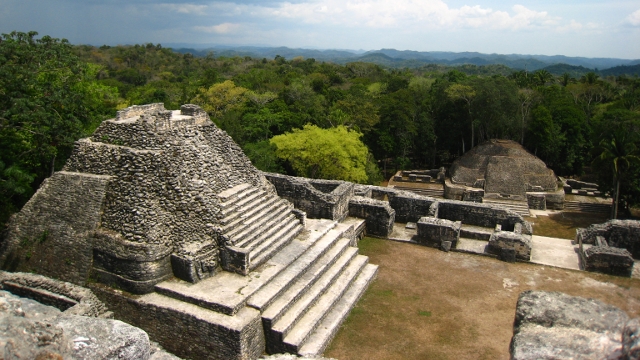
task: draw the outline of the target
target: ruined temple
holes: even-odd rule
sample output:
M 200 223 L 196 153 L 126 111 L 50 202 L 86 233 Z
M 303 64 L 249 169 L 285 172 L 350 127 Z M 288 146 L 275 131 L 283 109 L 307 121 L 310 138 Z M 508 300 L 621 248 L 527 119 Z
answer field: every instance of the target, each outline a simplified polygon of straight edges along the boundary
M 557 178 L 551 169 L 547 168 L 544 162 L 528 152 L 521 145 L 514 141 L 493 139 L 479 145 L 472 149 L 454 162 L 449 170 L 449 177 L 445 182 L 444 197 L 451 199 L 482 202 L 496 202 L 506 205 L 510 203 L 515 210 L 520 202 L 525 209 L 563 209 L 564 197 L 564 190 L 558 186 Z
M 91 288 L 112 309 L 115 316 L 147 331 L 150 337 L 178 355 L 192 358 L 253 359 L 264 353 L 287 352 L 314 355 L 322 352 L 350 310 L 376 274 L 377 268 L 354 247 L 364 219 L 339 222 L 332 219 L 310 220 L 289 201 L 279 196 L 273 186 L 225 132 L 216 127 L 203 110 L 194 105 L 183 105 L 180 110 L 167 111 L 161 103 L 131 107 L 118 112 L 115 119 L 104 121 L 91 137 L 77 141 L 73 152 L 63 169 L 47 179 L 23 209 L 11 219 L 0 249 L 0 263 L 5 270 L 32 272 Z
M 403 190 L 338 181 L 301 178 L 258 171 L 228 135 L 213 124 L 205 112 L 195 105 L 183 105 L 180 110 L 168 111 L 160 103 L 122 109 L 114 119 L 104 121 L 90 138 L 79 140 L 63 170 L 50 176 L 20 212 L 13 216 L 0 245 L 0 267 L 13 272 L 31 272 L 89 288 L 117 318 L 145 330 L 151 338 L 176 355 L 189 358 L 254 359 L 265 353 L 288 353 L 315 356 L 323 352 L 356 302 L 377 274 L 377 266 L 368 263 L 368 257 L 358 254 L 357 241 L 364 234 L 386 238 L 398 227 L 405 227 L 413 242 L 446 250 L 477 253 L 512 261 L 530 261 L 532 252 L 532 226 L 518 213 L 496 205 L 421 196 Z M 71 305 L 79 302 L 56 287 L 30 282 L 11 285 L 14 281 L 0 281 L 0 289 L 64 300 Z

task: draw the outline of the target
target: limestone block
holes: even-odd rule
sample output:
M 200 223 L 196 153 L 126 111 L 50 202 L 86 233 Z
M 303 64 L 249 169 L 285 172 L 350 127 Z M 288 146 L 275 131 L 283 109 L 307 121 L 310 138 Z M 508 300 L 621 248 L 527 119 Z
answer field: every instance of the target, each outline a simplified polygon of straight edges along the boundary
M 592 246 L 584 251 L 585 266 L 585 270 L 604 273 L 612 275 L 626 276 L 630 277 L 633 271 L 634 261 L 631 255 L 627 250 L 608 246 Z
M 0 337 L 3 343 L 3 352 L 4 358 L 13 358 L 36 359 L 40 358 L 89 359 L 148 359 L 150 355 L 150 343 L 147 334 L 142 330 L 117 320 L 105 319 L 67 314 L 53 307 L 41 304 L 32 300 L 19 297 L 5 291 L 0 291 Z
M 527 200 L 528 206 L 530 209 L 537 210 L 546 210 L 546 198 L 544 194 L 542 193 L 527 193 Z
M 569 359 L 596 359 L 621 358 L 623 332 L 629 319 L 627 315 L 622 310 L 597 300 L 571 296 L 558 292 L 526 291 L 520 294 L 517 304 L 514 325 L 514 333 L 510 346 L 511 358 L 515 360 L 556 358 Z M 634 341 L 629 340 L 630 350 Z
M 384 237 L 386 237 L 390 235 L 392 231 L 396 213 L 387 202 L 364 197 L 354 196 L 349 203 L 349 216 L 366 219 L 366 230 L 368 234 Z
M 488 251 L 493 254 L 497 255 L 501 255 L 503 249 L 513 249 L 518 259 L 529 261 L 531 256 L 531 236 L 519 234 L 507 231 L 502 231 L 498 232 L 494 232 L 491 236 L 488 246 Z
M 422 217 L 418 222 L 418 234 L 417 241 L 424 244 L 431 243 L 443 244 L 443 242 L 447 241 L 451 242 L 451 247 L 455 248 L 460 235 L 461 223 L 460 221 L 452 221 L 444 219 L 440 219 L 431 217 Z

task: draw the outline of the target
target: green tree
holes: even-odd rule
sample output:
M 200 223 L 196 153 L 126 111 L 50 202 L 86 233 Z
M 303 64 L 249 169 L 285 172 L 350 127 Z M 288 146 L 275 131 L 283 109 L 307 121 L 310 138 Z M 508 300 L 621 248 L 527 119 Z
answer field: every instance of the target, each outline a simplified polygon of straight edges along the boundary
M 245 100 L 244 94 L 248 91 L 246 88 L 236 86 L 233 81 L 227 79 L 227 81 L 213 85 L 207 89 L 201 88 L 199 93 L 194 100 L 195 103 L 202 106 L 204 110 L 208 112 L 213 118 L 218 119 L 222 117 L 227 111 L 236 110 L 242 106 Z
M 445 90 L 445 91 L 450 100 L 462 100 L 466 105 L 468 113 L 469 120 L 471 127 L 471 148 L 475 147 L 474 146 L 475 132 L 475 127 L 474 120 L 472 114 L 472 103 L 476 95 L 476 91 L 470 86 L 458 83 L 454 83 Z M 463 137 L 463 153 L 465 152 L 464 139 Z
M 70 153 L 76 140 L 92 131 L 107 114 L 113 114 L 111 106 L 118 100 L 115 89 L 99 84 L 95 77 L 100 67 L 85 64 L 74 54 L 72 46 L 64 39 L 60 40 L 47 36 L 36 38 L 37 32 L 13 32 L 9 34 L 3 34 L 0 40 L 0 149 L 0 162 L 3 168 L 0 174 L 3 191 L 0 207 L 18 208 L 27 200 L 30 193 L 23 185 L 32 177 L 31 189 L 37 187 L 42 180 L 60 168 Z
M 294 129 L 292 132 L 272 137 L 271 142 L 276 148 L 276 154 L 280 159 L 288 161 L 298 176 L 314 178 L 336 179 L 362 183 L 368 181 L 366 172 L 368 149 L 360 140 L 362 134 L 348 130 L 344 125 L 328 129 L 324 129 L 308 124 L 302 129 Z

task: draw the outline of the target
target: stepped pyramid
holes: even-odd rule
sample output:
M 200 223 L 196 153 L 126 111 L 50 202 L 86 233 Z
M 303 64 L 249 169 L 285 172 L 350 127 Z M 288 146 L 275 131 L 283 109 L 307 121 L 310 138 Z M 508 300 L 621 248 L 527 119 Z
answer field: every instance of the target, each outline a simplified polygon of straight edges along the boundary
M 321 354 L 350 310 L 375 276 L 378 269 L 355 248 L 356 229 L 361 229 L 364 221 L 351 218 L 342 222 L 325 219 L 306 219 L 306 214 L 278 196 L 272 184 L 258 171 L 228 135 L 214 125 L 203 110 L 194 105 L 184 105 L 177 111 L 166 110 L 162 104 L 151 104 L 118 111 L 117 118 L 103 122 L 90 138 L 79 140 L 64 169 L 46 180 L 36 194 L 11 221 L 0 248 L 0 265 L 6 270 L 34 272 L 92 288 L 119 318 L 147 330 L 151 338 L 178 355 L 191 358 L 254 359 L 264 353 L 287 352 L 308 355 Z

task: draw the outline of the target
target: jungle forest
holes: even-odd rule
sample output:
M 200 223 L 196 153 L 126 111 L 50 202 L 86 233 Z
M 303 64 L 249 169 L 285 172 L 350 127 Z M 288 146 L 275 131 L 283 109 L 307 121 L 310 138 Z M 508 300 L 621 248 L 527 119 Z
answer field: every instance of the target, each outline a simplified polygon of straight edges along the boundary
M 49 175 L 61 169 L 72 150 L 75 141 L 92 133 L 103 120 L 113 118 L 118 110 L 132 105 L 162 102 L 167 109 L 178 109 L 181 104 L 192 103 L 202 106 L 217 125 L 228 133 L 241 147 L 259 170 L 316 178 L 339 179 L 362 183 L 378 184 L 399 169 L 445 167 L 474 146 L 491 138 L 512 139 L 522 144 L 560 176 L 593 178 L 605 192 L 619 191 L 621 217 L 629 213 L 629 209 L 640 202 L 640 79 L 636 76 L 600 76 L 594 71 L 574 79 L 568 72 L 558 77 L 543 69 L 531 72 L 492 65 L 485 66 L 465 65 L 452 67 L 431 65 L 408 69 L 394 69 L 360 61 L 342 65 L 302 58 L 261 58 L 182 54 L 157 44 L 106 46 L 73 45 L 64 40 L 28 33 L 13 32 L 0 38 L 0 224 L 5 224 L 11 214 L 18 211 Z

